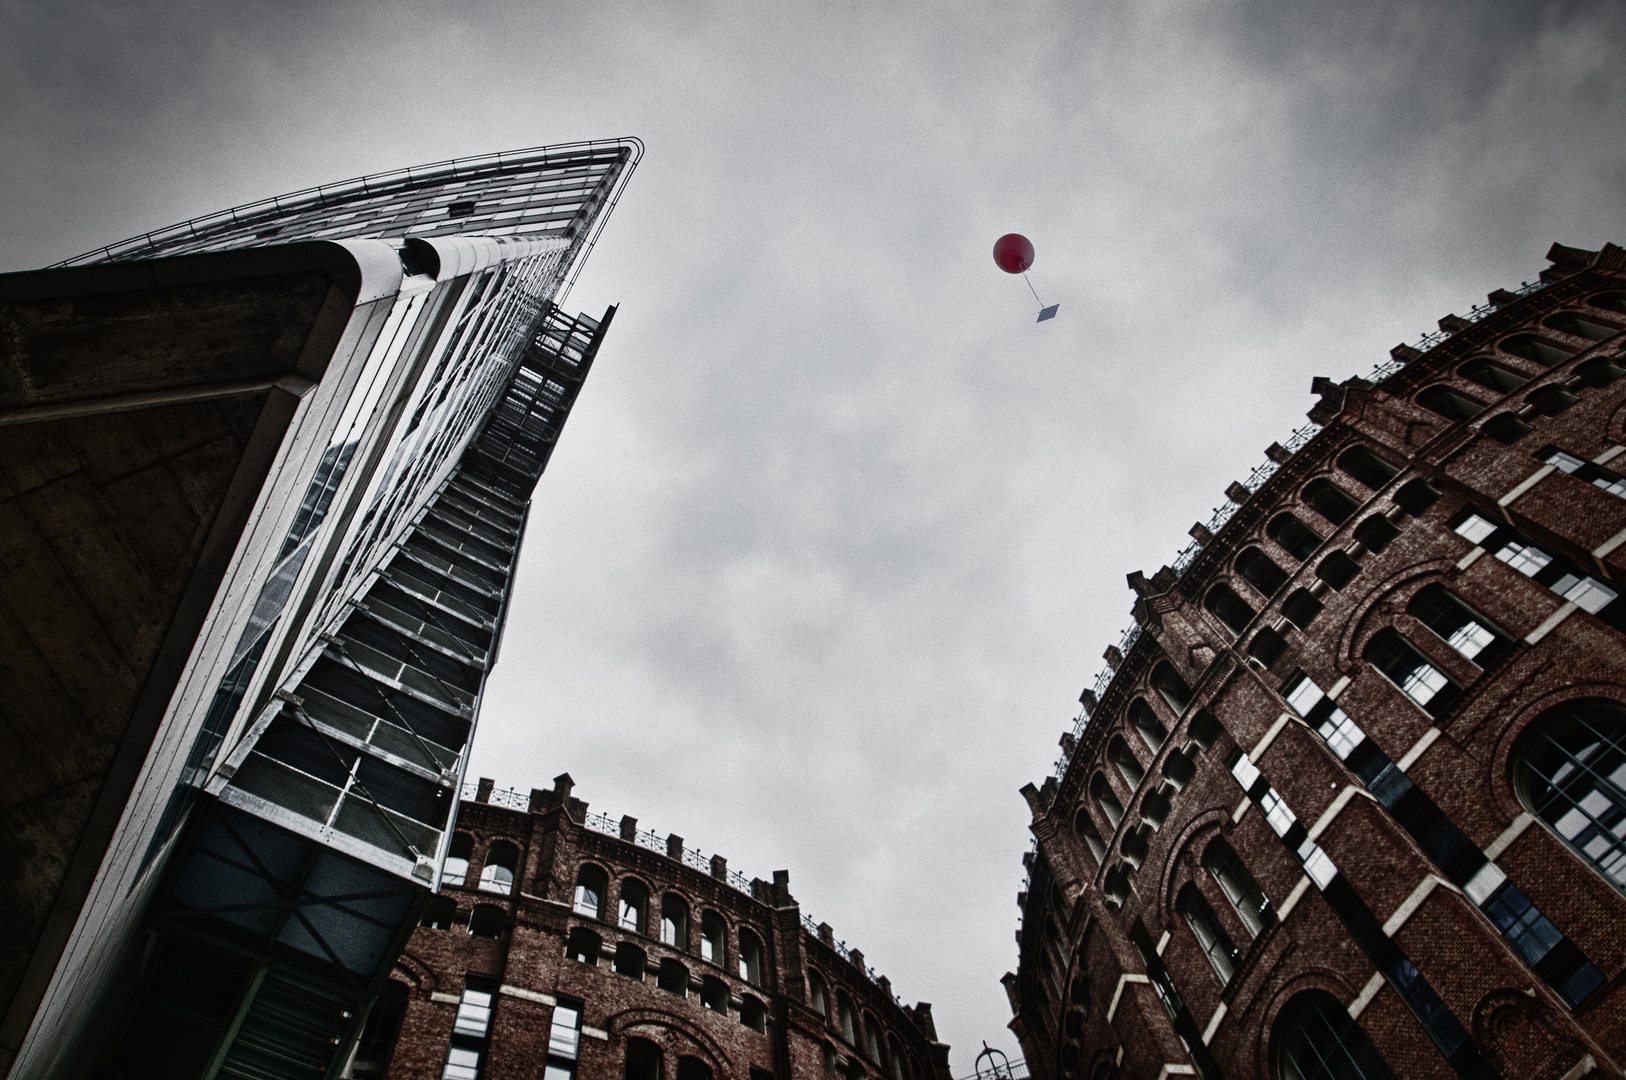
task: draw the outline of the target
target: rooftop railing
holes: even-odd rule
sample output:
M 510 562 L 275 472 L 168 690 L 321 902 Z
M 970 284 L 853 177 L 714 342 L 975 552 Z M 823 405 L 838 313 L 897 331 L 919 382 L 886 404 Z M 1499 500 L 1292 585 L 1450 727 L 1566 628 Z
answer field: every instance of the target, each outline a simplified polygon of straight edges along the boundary
M 724 877 L 716 878 L 711 860 L 697 849 L 684 845 L 681 851 L 681 863 L 724 883 L 747 896 L 755 897 L 752 880 L 736 870 L 726 869 Z M 486 803 L 512 809 L 529 810 L 530 795 L 510 789 L 492 788 L 487 794 Z M 608 814 L 589 812 L 583 820 L 586 828 L 607 836 L 622 839 L 621 820 Z M 873 983 L 879 984 L 881 978 L 872 967 L 855 959 L 850 948 L 844 941 L 832 939 L 827 945 Z M 632 843 L 663 855 L 670 855 L 668 840 L 651 830 L 634 829 Z M 823 942 L 818 923 L 805 913 L 801 915 L 803 929 Z M 479 783 L 464 783 L 460 796 L 465 800 L 476 801 L 479 793 Z M 893 993 L 893 1000 L 901 1006 L 902 1001 Z
M 1306 445 L 1323 429 L 1323 425 L 1311 422 L 1295 430 L 1281 446 L 1291 454 L 1295 454 Z M 1205 526 L 1211 535 L 1217 535 L 1242 506 L 1228 497 L 1212 514 Z M 1252 495 L 1281 468 L 1279 463 L 1268 458 L 1250 472 L 1244 486 Z M 1203 550 L 1203 543 L 1194 539 L 1177 553 L 1171 566 L 1177 577 L 1182 577 Z M 1406 367 L 1408 363 L 1395 357 L 1375 366 L 1364 380 L 1376 386 Z M 1443 328 L 1425 334 L 1411 349 L 1425 353 L 1451 338 L 1456 331 Z M 1091 684 L 1091 689 L 1098 701 L 1104 697 L 1117 673 L 1109 664 L 1101 670 Z M 1469 323 L 1478 322 L 1499 310 L 1498 304 L 1474 305 L 1463 319 Z M 1121 636 L 1118 647 L 1121 653 L 1126 654 L 1140 634 L 1140 624 L 1132 622 Z M 1081 709 L 1072 729 L 1074 740 L 1080 739 L 1089 721 L 1089 715 Z M 1545 287 L 1545 282 L 1523 282 L 1513 294 L 1520 297 L 1529 295 Z M 1065 774 L 1070 758 L 1064 753 L 1056 761 L 1053 775 L 1059 782 Z

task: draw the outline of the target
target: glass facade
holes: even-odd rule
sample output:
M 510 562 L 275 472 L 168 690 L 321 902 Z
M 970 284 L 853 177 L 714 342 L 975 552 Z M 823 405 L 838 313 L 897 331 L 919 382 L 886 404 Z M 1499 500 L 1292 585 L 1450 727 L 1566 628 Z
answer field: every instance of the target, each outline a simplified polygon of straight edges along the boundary
M 383 285 L 359 298 L 334 355 L 302 399 L 210 617 L 194 650 L 102 872 L 19 1057 L 19 1076 L 80 1068 L 87 1053 L 125 1075 L 324 1076 L 355 1049 L 369 1001 L 438 881 L 486 676 L 495 661 L 530 497 L 613 316 L 566 316 L 557 305 L 642 152 L 635 139 L 528 150 L 405 170 L 284 196 L 165 229 L 69 261 L 76 265 L 338 240 Z M 92 1042 L 74 1038 L 93 1012 L 123 1018 Z M 154 943 L 133 959 L 136 926 Z M 301 1048 L 280 1058 L 266 1053 L 269 1045 Z

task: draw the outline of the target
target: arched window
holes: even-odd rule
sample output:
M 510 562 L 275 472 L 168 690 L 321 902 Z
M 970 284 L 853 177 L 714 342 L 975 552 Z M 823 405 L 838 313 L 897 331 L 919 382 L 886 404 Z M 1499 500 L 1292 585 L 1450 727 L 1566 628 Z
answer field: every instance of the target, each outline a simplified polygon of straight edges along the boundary
M 1152 668 L 1149 682 L 1175 714 L 1182 714 L 1191 702 L 1192 692 L 1189 686 L 1167 661 L 1161 661 Z
M 1353 537 L 1372 553 L 1379 554 L 1400 534 L 1400 529 L 1381 514 L 1374 514 L 1360 523 L 1353 532 Z
M 473 848 L 473 838 L 469 833 L 455 832 L 452 838 L 444 865 L 442 880 L 442 885 L 464 885 Z
M 1256 615 L 1255 610 L 1232 589 L 1224 583 L 1218 583 L 1210 588 L 1204 598 L 1204 607 L 1211 613 L 1229 630 L 1234 634 L 1241 634 Z
M 857 1038 L 852 1001 L 845 991 L 837 991 L 837 1013 L 840 1035 L 849 1045 L 857 1046 Z
M 1440 499 L 1441 493 L 1426 481 L 1419 478 L 1406 483 L 1393 496 L 1393 502 L 1410 516 L 1421 516 Z
M 658 988 L 682 998 L 688 996 L 689 972 L 682 962 L 671 958 L 661 959 L 657 978 Z
M 1526 403 L 1542 415 L 1551 417 L 1558 415 L 1580 401 L 1579 397 L 1560 386 L 1548 385 L 1537 390 L 1526 398 Z
M 575 912 L 595 919 L 600 918 L 607 889 L 607 876 L 604 870 L 591 864 L 582 866 L 579 872 L 575 889 L 573 908 Z
M 1459 370 L 1459 375 L 1494 392 L 1500 396 L 1515 391 L 1526 384 L 1529 380 L 1503 366 L 1484 358 L 1480 358 L 1463 365 Z
M 1220 979 L 1222 985 L 1228 984 L 1235 973 L 1238 952 L 1207 901 L 1194 884 L 1188 883 L 1182 889 L 1177 900 L 1177 908 L 1187 923 Z
M 639 981 L 643 980 L 647 965 L 647 957 L 643 949 L 630 942 L 619 942 L 616 947 L 613 967 L 617 974 Z
M 1284 617 L 1301 630 L 1306 630 L 1321 611 L 1324 606 L 1308 589 L 1296 589 L 1283 603 L 1281 610 Z
M 1288 575 L 1283 569 L 1257 547 L 1247 547 L 1238 557 L 1235 564 L 1238 574 L 1263 596 L 1271 597 L 1288 581 Z M 1319 544 L 1318 537 L 1310 550 Z
M 840 1060 L 833 1047 L 826 1043 L 822 1045 L 825 1070 L 830 1077 L 838 1077 L 842 1075 L 840 1068 Z
M 1281 1080 L 1395 1080 L 1395 1076 L 1365 1033 L 1343 1005 L 1324 991 L 1311 991 L 1290 1002 L 1277 1028 L 1277 1073 Z
M 589 966 L 596 966 L 601 952 L 602 942 L 598 934 L 584 927 L 573 927 L 568 934 L 566 955 L 568 959 Z
M 506 895 L 512 893 L 520 853 L 514 844 L 500 840 L 492 843 L 487 852 L 479 883 L 479 890 Z
M 439 930 L 449 930 L 453 923 L 457 909 L 455 901 L 451 897 L 437 896 L 430 899 L 420 923 L 423 927 Z
M 1498 346 L 1503 352 L 1522 357 L 1544 367 L 1549 367 L 1566 362 L 1573 354 L 1569 349 L 1550 339 L 1531 334 L 1521 334 L 1503 340 Z
M 1106 845 L 1093 822 L 1087 809 L 1081 807 L 1075 816 L 1074 823 L 1074 830 L 1085 843 L 1098 865 L 1105 859 Z
M 1287 639 L 1273 628 L 1268 626 L 1259 630 L 1250 641 L 1247 651 L 1249 656 L 1267 668 L 1271 667 L 1285 652 L 1288 646 Z
M 677 1080 L 712 1080 L 713 1074 L 712 1069 L 701 1059 L 690 1056 L 684 1056 L 679 1059 L 678 1073 Z
M 624 1076 L 625 1080 L 662 1080 L 662 1052 L 658 1045 L 647 1039 L 636 1037 L 629 1037 L 627 1041 Z
M 1381 458 L 1364 446 L 1354 446 L 1344 452 L 1338 459 L 1338 467 L 1366 487 L 1375 491 L 1381 488 L 1399 473 L 1399 469 Z
M 1373 637 L 1366 650 L 1366 659 L 1412 700 L 1432 716 L 1441 716 L 1460 695 L 1461 689 L 1397 632 L 1391 628 L 1385 628 Z
M 1144 769 L 1121 737 L 1114 735 L 1109 743 L 1108 753 L 1110 759 L 1132 789 L 1138 787 L 1145 774 Z
M 813 1010 L 822 1016 L 828 1016 L 828 991 L 824 980 L 819 973 L 810 969 L 809 974 L 810 1003 Z
M 888 1053 L 887 1057 L 888 1073 L 892 1080 L 905 1080 L 904 1055 L 901 1044 L 893 1037 L 888 1036 L 887 1045 Z
M 1220 887 L 1250 935 L 1257 936 L 1265 926 L 1269 910 L 1269 901 L 1233 849 L 1224 840 L 1214 840 L 1203 854 L 1203 865 Z
M 1341 525 L 1350 519 L 1359 510 L 1359 504 L 1340 488 L 1323 478 L 1313 482 L 1304 489 L 1303 496 L 1306 504 L 1318 514 L 1336 526 Z
M 1273 518 L 1266 527 L 1266 534 L 1294 558 L 1303 561 L 1313 554 L 1323 541 L 1323 537 L 1290 513 L 1282 513 Z
M 1336 550 L 1329 553 L 1316 568 L 1316 576 L 1335 590 L 1341 590 L 1360 572 L 1360 566 L 1344 551 Z
M 1483 405 L 1443 385 L 1435 385 L 1424 390 L 1417 395 L 1418 404 L 1452 421 L 1463 421 L 1471 419 L 1485 409 Z
M 1104 775 L 1098 773 L 1093 779 L 1090 788 L 1091 794 L 1115 831 L 1123 818 L 1123 808 Z
M 766 1033 L 766 1007 L 761 1000 L 751 995 L 742 995 L 742 1002 L 740 1012 L 740 1020 L 743 1025 L 760 1033 Z
M 1143 698 L 1135 698 L 1131 703 L 1128 710 L 1128 719 L 1150 749 L 1156 752 L 1167 738 L 1167 732 L 1155 712 Z
M 1626 368 L 1621 367 L 1617 361 L 1618 357 L 1609 357 L 1605 356 L 1592 359 L 1580 365 L 1575 369 L 1575 373 L 1582 381 L 1584 385 L 1595 388 L 1607 386 L 1621 378 L 1626 376 Z
M 725 954 L 726 940 L 726 929 L 723 919 L 715 911 L 705 911 L 702 917 L 701 959 L 721 966 Z
M 1550 328 L 1595 342 L 1605 341 L 1619 333 L 1621 329 L 1597 318 L 1572 311 L 1563 311 L 1548 317 L 1544 324 Z
M 1408 612 L 1442 639 L 1461 655 L 1482 668 L 1492 666 L 1512 645 L 1512 638 L 1439 584 L 1431 584 L 1418 592 L 1409 605 Z
M 1588 297 L 1587 304 L 1593 307 L 1626 314 L 1626 293 L 1614 292 L 1609 292 Z
M 689 911 L 686 903 L 680 896 L 669 893 L 662 897 L 661 941 L 683 952 L 687 952 L 689 935 Z
M 866 1051 L 871 1060 L 878 1063 L 882 1061 L 882 1046 L 878 1022 L 873 1014 L 865 1013 L 863 1017 L 866 1040 Z
M 727 1016 L 729 995 L 727 985 L 720 978 L 708 975 L 703 977 L 701 995 L 703 1007 L 722 1015 Z
M 473 909 L 469 924 L 469 933 L 473 936 L 496 940 L 501 937 L 505 916 L 504 908 L 489 904 L 476 904 Z
M 622 882 L 620 888 L 618 925 L 623 929 L 642 934 L 645 930 L 649 894 L 646 886 L 636 879 L 628 878 Z
M 1616 887 L 1626 892 L 1626 711 L 1614 704 L 1594 703 L 1564 706 L 1540 717 L 1518 754 L 1516 774 L 1519 795 L 1526 807 L 1585 861 L 1597 868 Z
M 762 985 L 763 959 L 762 943 L 751 930 L 742 929 L 738 936 L 738 957 L 740 978 L 754 985 Z

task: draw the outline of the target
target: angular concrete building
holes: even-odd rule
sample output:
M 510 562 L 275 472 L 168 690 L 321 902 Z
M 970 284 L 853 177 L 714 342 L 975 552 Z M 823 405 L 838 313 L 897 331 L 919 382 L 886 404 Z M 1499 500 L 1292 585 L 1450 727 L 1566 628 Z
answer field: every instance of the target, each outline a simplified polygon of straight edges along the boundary
M 468 158 L 296 193 L 148 234 L 44 271 L 0 276 L 0 732 L 8 767 L 0 810 L 0 888 L 9 931 L 0 950 L 0 1060 L 12 1076 L 327 1077 L 343 1071 L 375 995 L 438 882 L 486 675 L 495 661 L 529 498 L 614 314 L 568 316 L 558 307 L 642 152 L 633 139 Z

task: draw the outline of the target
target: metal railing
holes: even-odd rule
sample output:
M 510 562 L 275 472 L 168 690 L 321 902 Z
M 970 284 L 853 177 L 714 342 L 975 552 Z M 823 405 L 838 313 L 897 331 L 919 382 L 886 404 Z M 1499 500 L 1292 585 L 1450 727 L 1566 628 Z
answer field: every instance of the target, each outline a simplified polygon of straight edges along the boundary
M 1258 491 L 1281 467 L 1280 463 L 1268 458 L 1252 470 L 1242 485 L 1251 494 Z M 1281 446 L 1290 454 L 1297 453 L 1323 429 L 1324 425 L 1310 422 L 1295 430 Z M 1229 498 L 1215 509 L 1205 526 L 1211 535 L 1217 535 L 1242 506 Z M 1171 566 L 1177 578 L 1183 576 L 1203 550 L 1203 543 L 1194 539 L 1176 554 Z M 1365 379 L 1374 385 L 1381 383 L 1407 366 L 1407 362 L 1392 358 L 1377 365 Z M 1412 348 L 1425 353 L 1452 337 L 1455 332 L 1442 328 L 1424 335 Z M 1098 701 L 1104 698 L 1116 673 L 1109 664 L 1099 672 L 1090 686 Z M 1472 307 L 1464 320 L 1469 323 L 1478 322 L 1499 310 L 1496 305 L 1488 303 Z M 1133 623 L 1120 638 L 1119 650 L 1126 654 L 1140 633 L 1140 625 Z M 1527 296 L 1545 287 L 1545 282 L 1523 282 L 1518 290 L 1512 290 L 1515 296 Z M 1089 720 L 1088 714 L 1082 711 L 1074 721 L 1073 734 L 1075 740 L 1081 738 Z M 1064 753 L 1056 761 L 1053 774 L 1059 782 L 1064 776 L 1071 759 Z
M 721 878 L 714 876 L 711 860 L 697 849 L 684 845 L 681 852 L 681 863 L 723 883 L 747 896 L 755 897 L 752 880 L 738 871 L 729 868 Z M 487 795 L 486 803 L 513 809 L 529 810 L 530 795 L 510 789 L 493 788 Z M 587 829 L 621 840 L 621 820 L 604 813 L 587 813 L 583 823 Z M 668 840 L 651 830 L 635 829 L 632 842 L 647 849 L 669 857 Z M 855 961 L 846 942 L 835 940 L 830 944 L 839 955 L 873 983 L 879 985 L 880 977 L 873 968 Z M 479 783 L 465 783 L 461 789 L 461 798 L 475 802 L 479 793 Z M 802 926 L 810 935 L 821 940 L 817 923 L 804 913 L 801 917 Z M 892 998 L 901 1005 L 901 1001 L 895 993 Z

